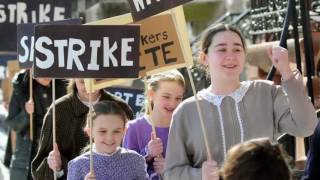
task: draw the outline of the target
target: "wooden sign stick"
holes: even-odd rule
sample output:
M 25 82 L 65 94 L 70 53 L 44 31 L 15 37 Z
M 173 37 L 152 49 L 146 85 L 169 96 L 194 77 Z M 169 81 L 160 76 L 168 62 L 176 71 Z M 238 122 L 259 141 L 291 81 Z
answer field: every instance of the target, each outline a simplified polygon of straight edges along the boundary
M 296 166 L 299 170 L 303 170 L 304 168 L 304 162 L 306 161 L 305 146 L 304 142 L 304 138 L 299 137 L 295 137 L 295 152 Z
M 147 96 L 146 99 L 147 97 L 147 101 L 146 104 L 147 102 L 146 112 L 149 112 L 150 113 L 148 117 L 149 117 L 152 128 L 153 137 L 155 138 L 157 137 L 156 132 L 155 123 L 152 118 L 151 115 L 151 114 L 153 110 L 151 104 L 151 102 Z M 144 78 L 145 87 L 145 91 L 148 92 L 148 88 L 147 77 L 146 75 Z M 161 175 L 158 175 L 158 178 L 161 180 L 163 179 Z M 161 154 L 156 157 L 160 157 L 162 156 Z
M 152 118 L 151 115 L 152 109 L 153 111 L 151 104 L 151 102 L 148 97 L 146 97 L 147 99 L 146 104 L 147 102 L 146 110 L 148 117 L 149 117 L 152 128 L 152 132 L 154 135 L 154 137 L 158 137 L 156 135 L 155 123 Z M 148 92 L 148 87 L 147 78 L 146 76 L 144 77 L 145 91 Z
M 33 90 L 32 85 L 33 87 L 32 71 L 33 70 L 29 69 L 29 102 L 32 101 L 33 103 Z M 29 123 L 30 121 L 29 126 L 30 136 L 30 140 L 33 141 L 33 113 L 32 113 L 30 114 L 29 115 Z
M 154 134 L 155 139 L 157 137 L 156 132 L 155 123 L 151 116 L 151 113 L 149 117 L 151 122 L 152 127 L 152 131 Z M 153 111 L 152 106 L 151 108 L 151 103 L 148 99 L 147 101 L 147 107 L 150 113 Z
M 55 114 L 56 116 L 55 101 L 55 80 L 53 77 L 52 82 L 52 107 L 53 105 L 52 112 L 52 126 L 53 142 L 53 150 L 56 151 L 55 147 L 56 141 L 56 118 Z M 57 178 L 56 169 L 54 172 L 54 180 L 58 179 Z
M 192 75 L 190 70 L 189 67 L 186 67 L 190 81 L 190 82 L 195 99 L 196 105 L 198 112 L 200 122 L 203 136 L 208 160 L 212 160 L 212 158 L 207 136 L 206 130 L 204 124 L 203 115 L 200 107 L 199 100 L 197 96 L 195 87 Z
M 92 79 L 90 79 L 89 92 L 89 120 L 90 136 L 90 176 L 93 177 L 94 177 L 93 160 L 93 150 L 92 152 L 93 146 L 93 140 L 92 136 L 93 134 L 92 125 L 93 127 L 92 118 L 92 113 L 93 109 L 92 100 L 92 88 L 93 90 L 92 85 Z

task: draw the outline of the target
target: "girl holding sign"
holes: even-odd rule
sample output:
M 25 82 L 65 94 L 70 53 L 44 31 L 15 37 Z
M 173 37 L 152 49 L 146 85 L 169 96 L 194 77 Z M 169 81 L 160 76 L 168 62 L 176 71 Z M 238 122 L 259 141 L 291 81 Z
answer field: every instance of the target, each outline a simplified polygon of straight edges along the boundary
M 275 142 L 277 137 L 285 132 L 296 136 L 308 136 L 312 133 L 316 125 L 316 118 L 315 111 L 309 99 L 305 94 L 300 72 L 291 70 L 289 64 L 288 51 L 278 46 L 268 49 L 268 53 L 271 59 L 273 64 L 278 70 L 282 76 L 282 86 L 276 86 L 272 82 L 263 80 L 249 81 L 241 82 L 239 77 L 243 69 L 245 62 L 246 45 L 244 40 L 239 31 L 227 25 L 219 24 L 205 31 L 202 38 L 200 57 L 200 63 L 209 69 L 211 80 L 211 86 L 207 89 L 201 91 L 196 95 L 199 100 L 199 104 L 203 113 L 203 121 L 199 121 L 199 116 L 196 106 L 195 97 L 190 98 L 181 103 L 181 104 L 175 112 L 169 134 L 168 147 L 166 157 L 165 174 L 165 178 L 170 179 L 178 179 L 193 180 L 202 178 L 204 180 L 219 178 L 219 167 L 223 162 L 226 156 L 228 149 L 232 146 L 250 139 L 260 137 L 268 137 Z M 205 142 L 203 137 L 208 137 Z
M 95 179 L 108 179 L 112 180 L 117 179 L 127 179 L 144 180 L 147 178 L 146 165 L 143 157 L 134 151 L 125 149 L 120 147 L 124 135 L 127 118 L 125 113 L 121 107 L 117 103 L 110 101 L 102 101 L 94 105 L 92 114 L 93 114 L 92 120 L 93 124 L 92 129 L 89 128 L 89 115 L 88 117 L 86 129 L 87 134 L 90 135 L 90 131 L 92 131 L 92 137 L 94 142 L 93 149 L 93 158 L 95 177 L 89 177 L 90 163 L 90 153 L 87 152 L 70 161 L 68 165 L 68 179 L 72 180 Z
M 185 84 L 183 76 L 177 71 L 171 71 L 152 76 L 148 83 L 148 88 L 146 92 L 148 100 L 151 103 L 152 111 L 141 117 L 128 123 L 128 128 L 124 140 L 124 147 L 131 149 L 144 156 L 148 165 L 148 169 L 147 169 L 150 179 L 158 179 L 158 176 L 163 174 L 166 149 L 169 129 L 173 112 L 182 100 L 185 89 Z M 152 129 L 152 126 L 155 127 L 155 133 Z
M 35 180 L 53 179 L 53 170 L 57 171 L 57 177 L 63 179 L 67 179 L 67 163 L 80 154 L 81 149 L 85 147 L 89 141 L 88 136 L 82 131 L 85 125 L 87 113 L 89 109 L 89 93 L 86 91 L 83 79 L 71 80 L 68 89 L 69 93 L 56 101 L 56 145 L 52 145 L 52 106 L 51 106 L 44 119 L 38 152 L 32 163 L 32 174 Z M 117 102 L 124 110 L 128 119 L 134 118 L 131 108 L 121 99 L 102 90 L 91 93 L 93 104 L 103 100 L 107 100 Z

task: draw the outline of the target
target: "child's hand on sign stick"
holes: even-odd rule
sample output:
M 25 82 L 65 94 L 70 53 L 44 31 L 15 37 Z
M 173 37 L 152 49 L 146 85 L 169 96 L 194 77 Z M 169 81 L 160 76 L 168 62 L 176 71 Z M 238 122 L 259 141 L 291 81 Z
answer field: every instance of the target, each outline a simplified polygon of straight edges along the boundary
M 25 108 L 27 113 L 29 114 L 33 114 L 34 112 L 34 103 L 32 99 L 31 99 L 25 103 Z
M 153 157 L 157 157 L 157 156 L 162 154 L 163 152 L 163 144 L 161 139 L 160 138 L 156 138 L 154 134 L 155 133 L 151 133 L 151 139 L 148 144 L 148 155 L 153 158 Z
M 52 169 L 54 171 L 60 171 L 62 167 L 61 168 L 62 164 L 60 153 L 58 147 L 58 146 L 55 142 L 53 151 L 50 152 L 47 159 L 47 162 L 51 170 Z
M 207 161 L 203 162 L 202 167 L 202 180 L 219 180 L 219 169 L 217 163 L 218 162 L 211 160 L 213 161 Z
M 90 173 L 90 171 L 85 177 L 85 179 L 83 180 L 96 180 L 95 174 L 94 173 Z
M 153 165 L 156 173 L 160 175 L 163 174 L 164 170 L 164 166 L 165 160 L 162 156 L 157 156 L 159 157 L 155 157 L 154 160 Z

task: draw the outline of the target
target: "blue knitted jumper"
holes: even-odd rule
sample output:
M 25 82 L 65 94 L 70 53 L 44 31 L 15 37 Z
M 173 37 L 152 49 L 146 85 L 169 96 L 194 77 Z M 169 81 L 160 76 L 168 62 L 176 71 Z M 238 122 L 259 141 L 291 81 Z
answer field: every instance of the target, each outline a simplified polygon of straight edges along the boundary
M 97 180 L 144 180 L 148 179 L 146 170 L 146 166 L 144 158 L 140 155 L 134 151 L 122 148 L 121 148 L 112 155 L 108 155 L 100 154 L 93 152 L 93 156 L 94 172 Z M 90 153 L 86 152 L 72 160 L 68 163 L 68 169 L 67 180 L 84 180 L 85 176 L 89 173 L 90 167 Z

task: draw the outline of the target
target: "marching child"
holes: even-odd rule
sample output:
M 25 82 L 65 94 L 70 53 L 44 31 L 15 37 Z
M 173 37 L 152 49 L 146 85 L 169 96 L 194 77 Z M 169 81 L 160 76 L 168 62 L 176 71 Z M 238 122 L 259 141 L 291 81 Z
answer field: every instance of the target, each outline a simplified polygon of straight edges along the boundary
M 120 147 L 125 131 L 125 126 L 127 119 L 124 111 L 117 103 L 110 101 L 101 101 L 93 106 L 92 121 L 92 129 L 88 128 L 89 123 L 87 123 L 86 131 L 89 135 L 92 130 L 92 137 L 94 142 L 93 147 L 93 154 L 94 178 L 90 173 L 90 153 L 87 152 L 70 161 L 68 165 L 68 180 L 84 180 L 82 179 L 113 180 L 128 179 L 145 180 L 147 177 L 145 162 L 144 158 L 140 155 L 133 151 L 125 149 Z
M 123 144 L 125 148 L 131 149 L 144 156 L 147 163 L 147 171 L 151 180 L 157 180 L 162 176 L 164 168 L 164 163 L 169 129 L 173 112 L 182 100 L 185 89 L 185 82 L 183 76 L 176 70 L 162 73 L 152 76 L 148 82 L 148 86 L 146 92 L 146 96 L 151 107 L 152 111 L 148 113 L 148 106 L 146 106 L 146 114 L 128 123 L 128 127 Z M 152 122 L 154 126 L 156 133 L 152 133 Z

